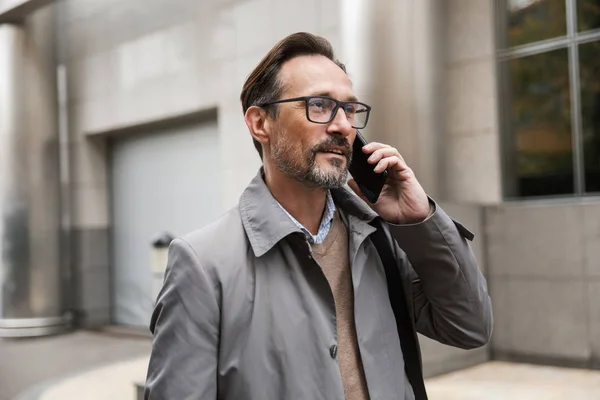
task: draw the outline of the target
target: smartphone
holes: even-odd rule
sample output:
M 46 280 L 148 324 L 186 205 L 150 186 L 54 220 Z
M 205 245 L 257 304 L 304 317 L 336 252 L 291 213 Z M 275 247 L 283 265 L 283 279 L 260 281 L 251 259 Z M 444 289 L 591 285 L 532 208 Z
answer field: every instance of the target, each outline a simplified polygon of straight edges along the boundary
M 366 154 L 362 151 L 362 147 L 368 143 L 359 131 L 357 129 L 356 137 L 353 144 L 353 154 L 352 161 L 349 167 L 349 171 L 352 176 L 365 196 L 372 204 L 376 202 L 387 180 L 387 170 L 380 173 L 373 172 L 376 165 L 369 164 L 367 160 L 370 154 Z

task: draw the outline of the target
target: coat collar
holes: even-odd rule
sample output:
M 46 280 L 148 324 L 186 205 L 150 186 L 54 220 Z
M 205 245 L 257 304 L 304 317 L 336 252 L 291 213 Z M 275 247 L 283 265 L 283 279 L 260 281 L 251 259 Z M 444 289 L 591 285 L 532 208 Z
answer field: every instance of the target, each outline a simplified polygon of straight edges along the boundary
M 238 205 L 243 225 L 255 255 L 259 257 L 265 254 L 281 240 L 291 234 L 298 233 L 304 235 L 297 225 L 291 220 L 272 195 L 264 180 L 264 172 L 262 166 L 258 173 L 243 192 Z M 363 226 L 365 231 L 370 230 L 369 223 L 377 217 L 376 213 L 372 210 L 347 187 L 337 189 L 332 189 L 331 194 L 337 206 L 360 221 L 355 229 Z

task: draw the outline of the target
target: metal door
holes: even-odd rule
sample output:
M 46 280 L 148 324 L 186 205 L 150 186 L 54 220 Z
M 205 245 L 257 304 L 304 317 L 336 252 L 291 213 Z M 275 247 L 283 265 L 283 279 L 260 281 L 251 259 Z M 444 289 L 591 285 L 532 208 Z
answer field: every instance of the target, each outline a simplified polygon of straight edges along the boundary
M 112 298 L 113 322 L 124 325 L 147 327 L 162 277 L 152 273 L 152 242 L 159 233 L 164 232 L 177 236 L 199 228 L 217 218 L 221 212 L 221 164 L 216 121 L 190 124 L 143 135 L 128 135 L 114 139 L 112 145 L 111 171 L 112 243 Z

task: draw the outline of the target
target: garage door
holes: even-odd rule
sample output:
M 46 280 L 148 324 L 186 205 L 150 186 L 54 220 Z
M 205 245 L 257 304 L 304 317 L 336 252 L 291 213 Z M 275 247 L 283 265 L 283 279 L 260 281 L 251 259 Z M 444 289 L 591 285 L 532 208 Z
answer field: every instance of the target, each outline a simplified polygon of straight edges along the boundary
M 112 248 L 112 294 L 113 322 L 123 325 L 147 327 L 162 277 L 154 277 L 151 267 L 151 242 L 159 233 L 166 232 L 178 236 L 198 228 L 216 219 L 220 215 L 221 178 L 218 173 L 221 171 L 216 121 L 174 127 L 142 135 L 128 135 L 113 139 L 111 156 Z

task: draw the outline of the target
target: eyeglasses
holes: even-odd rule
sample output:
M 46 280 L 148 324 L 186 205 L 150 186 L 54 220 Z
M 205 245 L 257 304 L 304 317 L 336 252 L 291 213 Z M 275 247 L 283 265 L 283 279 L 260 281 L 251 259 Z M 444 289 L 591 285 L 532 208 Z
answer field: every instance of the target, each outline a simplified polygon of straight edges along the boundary
M 353 128 L 358 129 L 363 129 L 367 124 L 371 108 L 369 105 L 360 102 L 352 101 L 344 102 L 325 96 L 305 96 L 301 97 L 279 100 L 264 103 L 257 105 L 260 107 L 281 103 L 304 101 L 306 108 L 306 116 L 309 121 L 320 124 L 329 124 L 335 117 L 340 106 L 344 111 L 348 120 Z

